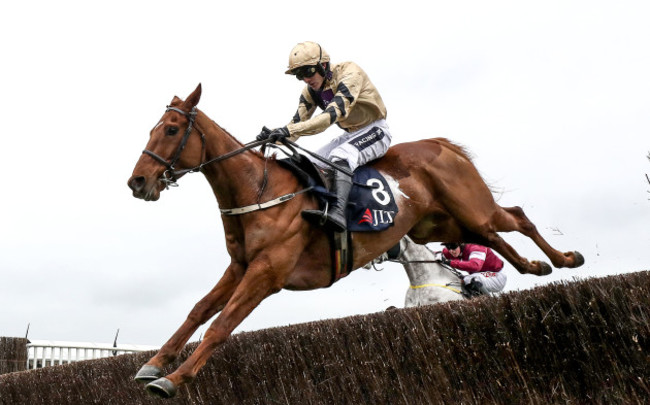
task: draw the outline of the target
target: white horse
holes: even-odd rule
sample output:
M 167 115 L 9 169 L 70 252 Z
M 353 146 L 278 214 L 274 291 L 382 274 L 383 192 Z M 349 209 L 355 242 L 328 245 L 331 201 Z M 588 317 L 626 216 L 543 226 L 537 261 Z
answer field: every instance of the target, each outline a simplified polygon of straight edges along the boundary
M 413 242 L 407 235 L 400 240 L 400 253 L 396 261 L 403 265 L 410 281 L 410 286 L 406 293 L 405 302 L 405 307 L 411 307 L 464 299 L 461 290 L 461 280 L 455 270 L 442 265 L 439 261 L 439 253 L 434 252 L 425 246 Z

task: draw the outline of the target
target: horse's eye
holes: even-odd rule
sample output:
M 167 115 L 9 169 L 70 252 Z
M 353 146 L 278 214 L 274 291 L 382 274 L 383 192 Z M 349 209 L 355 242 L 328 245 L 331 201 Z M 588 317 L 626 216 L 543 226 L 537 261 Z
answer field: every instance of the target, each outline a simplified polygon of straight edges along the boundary
M 177 134 L 179 130 L 179 128 L 175 126 L 171 126 L 173 127 L 168 127 L 166 130 L 166 135 L 169 136 L 173 136 Z

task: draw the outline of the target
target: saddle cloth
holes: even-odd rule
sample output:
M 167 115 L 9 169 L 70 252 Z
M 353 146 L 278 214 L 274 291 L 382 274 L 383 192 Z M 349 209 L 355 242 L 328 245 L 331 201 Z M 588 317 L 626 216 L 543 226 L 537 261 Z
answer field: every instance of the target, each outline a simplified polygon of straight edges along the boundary
M 398 212 L 398 208 L 388 183 L 382 174 L 373 168 L 366 166 L 361 166 L 354 171 L 353 180 L 353 185 L 350 192 L 346 212 L 348 231 L 353 232 L 364 232 L 383 231 L 394 225 L 394 220 Z M 290 170 L 307 186 L 313 187 L 312 192 L 318 198 L 321 210 L 328 203 L 335 202 L 335 195 L 328 190 L 328 178 L 327 171 L 317 167 L 308 159 L 286 158 L 277 161 Z
M 346 211 L 348 230 L 353 232 L 374 231 L 382 231 L 394 225 L 394 219 L 398 211 L 398 208 L 390 188 L 386 180 L 382 174 L 373 168 L 365 166 L 361 166 L 354 172 L 353 181 L 353 186 L 350 193 L 348 206 Z

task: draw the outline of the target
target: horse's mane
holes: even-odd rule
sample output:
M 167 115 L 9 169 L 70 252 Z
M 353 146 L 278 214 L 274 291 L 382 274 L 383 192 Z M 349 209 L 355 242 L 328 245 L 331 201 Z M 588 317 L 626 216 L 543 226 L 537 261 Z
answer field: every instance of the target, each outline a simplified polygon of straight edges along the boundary
M 236 141 L 243 146 L 245 145 L 239 140 L 239 139 L 235 137 L 227 130 L 223 127 L 221 126 L 215 121 L 210 118 L 205 114 L 203 113 L 204 116 L 214 125 L 230 137 Z M 264 156 L 262 152 L 258 150 L 253 149 L 249 149 L 248 152 L 252 153 L 260 157 L 260 158 L 264 158 Z

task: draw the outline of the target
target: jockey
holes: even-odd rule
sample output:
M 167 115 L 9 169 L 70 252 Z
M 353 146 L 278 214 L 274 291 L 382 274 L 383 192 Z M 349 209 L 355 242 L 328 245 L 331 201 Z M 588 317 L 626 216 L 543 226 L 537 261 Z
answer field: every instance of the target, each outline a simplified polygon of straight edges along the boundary
M 444 248 L 442 252 L 441 262 L 455 268 L 470 273 L 463 278 L 464 287 L 469 291 L 470 295 L 477 295 L 498 292 L 504 289 L 507 279 L 506 275 L 501 271 L 504 264 L 502 260 L 492 252 L 492 250 L 484 246 L 473 244 L 443 243 Z
M 301 94 L 297 111 L 289 124 L 271 131 L 263 131 L 257 136 L 258 140 L 270 139 L 277 141 L 285 138 L 294 141 L 303 136 L 321 133 L 335 123 L 345 131 L 316 152 L 327 158 L 337 165 L 351 171 L 385 154 L 391 143 L 391 135 L 385 119 L 387 112 L 381 96 L 364 71 L 352 61 L 331 65 L 329 55 L 319 44 L 312 42 L 303 42 L 295 46 L 290 53 L 288 69 L 285 73 L 295 76 L 306 84 Z M 325 219 L 325 227 L 339 233 L 346 229 L 346 219 L 345 210 L 352 182 L 349 176 L 335 169 L 332 190 L 336 195 L 336 202 L 327 210 L 306 210 L 302 212 L 303 217 L 311 222 L 318 223 Z M 324 112 L 313 116 L 317 106 Z

